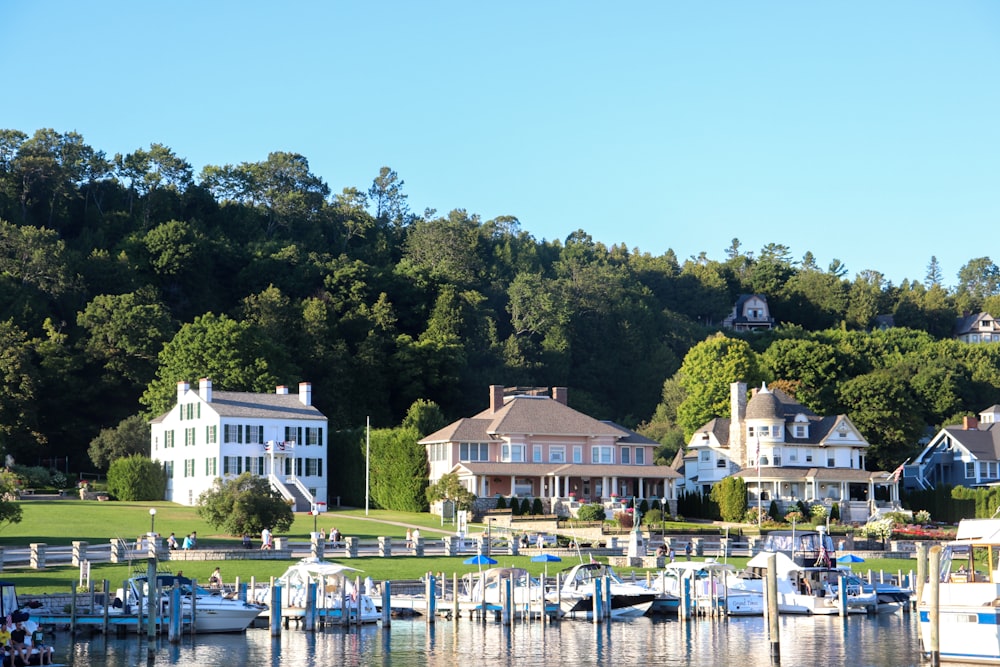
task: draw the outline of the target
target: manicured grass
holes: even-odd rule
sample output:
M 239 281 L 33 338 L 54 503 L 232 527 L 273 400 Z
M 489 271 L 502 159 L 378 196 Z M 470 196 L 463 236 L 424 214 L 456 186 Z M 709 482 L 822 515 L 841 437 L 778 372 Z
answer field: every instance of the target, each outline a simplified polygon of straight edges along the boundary
M 35 542 L 65 546 L 78 539 L 97 545 L 119 537 L 130 542 L 150 528 L 149 507 L 156 507 L 155 528 L 162 536 L 174 531 L 179 537 L 196 530 L 201 545 L 239 544 L 240 538 L 219 534 L 198 516 L 195 509 L 165 502 L 147 503 L 101 502 L 64 499 L 22 501 L 23 522 L 5 526 L 0 533 L 0 546 L 22 546 Z M 334 525 L 346 536 L 353 536 L 368 540 L 382 535 L 402 539 L 408 526 L 420 526 L 426 538 L 455 533 L 453 524 L 442 526 L 439 517 L 428 514 L 374 510 L 333 508 L 317 518 L 316 526 L 328 532 Z M 360 570 L 359 577 L 370 576 L 376 580 L 417 579 L 430 572 L 461 575 L 479 569 L 462 562 L 469 554 L 453 557 L 430 557 L 396 556 L 391 558 L 367 557 L 352 559 L 332 559 Z M 218 561 L 161 563 L 162 568 L 183 569 L 185 575 L 206 582 L 215 566 L 221 567 L 224 581 L 231 582 L 238 578 L 248 582 L 252 576 L 262 581 L 283 574 L 290 561 L 229 561 Z M 26 568 L 7 568 L 0 576 L 17 583 L 20 595 L 29 599 L 32 594 L 69 591 L 79 578 L 78 568 L 59 566 L 39 571 Z M 856 573 L 865 574 L 869 569 L 894 574 L 901 569 L 904 574 L 916 569 L 916 560 L 876 559 L 851 565 Z M 111 588 L 117 588 L 129 574 L 129 565 L 94 563 L 91 572 L 92 581 L 109 580 Z M 307 540 L 314 524 L 310 513 L 298 513 L 289 532 L 281 535 L 296 541 Z M 537 576 L 545 570 L 545 564 L 531 562 L 528 556 L 516 557 L 493 553 L 500 565 L 524 567 Z M 579 561 L 576 556 L 548 566 L 549 576 Z M 739 568 L 745 567 L 747 558 L 730 558 L 728 562 Z M 667 530 L 682 532 L 691 525 L 677 524 Z M 646 578 L 645 570 L 635 569 L 636 578 Z M 470 527 L 471 534 L 478 533 L 482 527 L 477 524 Z M 628 569 L 619 573 L 630 578 L 632 570 Z M 144 570 L 145 560 L 134 564 Z

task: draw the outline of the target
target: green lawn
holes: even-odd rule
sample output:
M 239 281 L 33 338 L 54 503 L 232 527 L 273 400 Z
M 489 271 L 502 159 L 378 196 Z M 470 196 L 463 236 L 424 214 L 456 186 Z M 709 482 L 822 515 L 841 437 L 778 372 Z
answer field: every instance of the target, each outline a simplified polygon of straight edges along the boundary
M 150 528 L 149 507 L 156 507 L 155 529 L 163 536 L 174 530 L 179 536 L 197 530 L 200 545 L 238 543 L 239 538 L 218 534 L 198 516 L 194 508 L 163 502 L 151 503 L 101 502 L 72 500 L 31 500 L 22 502 L 24 518 L 21 523 L 4 526 L 0 534 L 0 546 L 24 545 L 34 542 L 65 546 L 77 539 L 96 544 L 119 538 L 130 541 Z M 441 526 L 439 518 L 426 513 L 412 513 L 376 510 L 351 509 L 332 509 L 317 518 L 317 526 L 328 532 L 335 525 L 343 535 L 371 539 L 379 536 L 404 537 L 407 525 L 420 525 L 425 537 L 433 537 L 440 531 L 453 534 L 454 526 Z M 429 571 L 449 576 L 476 571 L 476 567 L 461 562 L 471 554 L 453 557 L 431 557 L 395 556 L 391 558 L 334 559 L 362 571 L 359 576 L 371 576 L 374 580 L 419 578 Z M 206 582 L 215 566 L 220 566 L 226 583 L 238 577 L 247 582 L 252 577 L 263 580 L 280 575 L 288 565 L 288 561 L 227 561 L 162 563 L 163 568 L 184 569 L 184 574 Z M 1 577 L 17 583 L 21 595 L 69 591 L 78 579 L 78 568 L 52 567 L 39 571 L 26 568 L 6 568 Z M 916 560 L 879 559 L 852 565 L 855 572 L 884 569 L 888 575 L 916 569 Z M 93 564 L 91 575 L 95 583 L 107 578 L 114 589 L 130 574 L 128 565 Z M 307 540 L 313 528 L 313 516 L 300 512 L 288 533 L 280 535 L 295 540 Z M 545 564 L 530 562 L 530 557 L 494 554 L 500 565 L 524 567 L 536 575 L 544 572 Z M 549 563 L 549 576 L 577 561 L 575 557 L 560 563 Z M 731 558 L 730 562 L 738 568 L 745 566 L 747 558 Z M 645 578 L 645 570 L 636 570 L 636 577 Z M 477 525 L 472 527 L 473 534 L 480 529 Z M 621 575 L 631 576 L 630 569 Z

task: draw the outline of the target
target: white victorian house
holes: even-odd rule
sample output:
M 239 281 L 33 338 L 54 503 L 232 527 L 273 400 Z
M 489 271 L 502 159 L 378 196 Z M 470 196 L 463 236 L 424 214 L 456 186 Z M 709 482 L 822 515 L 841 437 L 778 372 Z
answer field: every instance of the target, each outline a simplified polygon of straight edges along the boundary
M 748 400 L 746 383 L 739 382 L 731 384 L 730 401 L 731 418 L 715 418 L 696 430 L 688 444 L 688 452 L 684 458 L 685 490 L 707 494 L 714 484 L 731 475 L 743 478 L 747 486 L 751 506 L 760 503 L 766 512 L 772 500 L 777 501 L 783 513 L 800 499 L 806 503 L 839 504 L 843 521 L 865 521 L 879 509 L 899 506 L 898 477 L 883 471 L 868 471 L 865 467 L 868 442 L 846 415 L 819 416 L 781 391 L 763 386 Z M 876 500 L 876 490 L 884 499 Z
M 168 475 L 166 499 L 184 505 L 195 505 L 201 493 L 211 488 L 216 478 L 227 480 L 246 472 L 269 479 L 272 487 L 294 504 L 293 511 L 309 511 L 315 507 L 325 508 L 327 497 L 327 419 L 312 403 L 311 383 L 301 382 L 297 394 L 290 394 L 287 387 L 279 385 L 273 395 L 245 392 L 213 391 L 211 379 L 202 378 L 196 392 L 184 381 L 177 383 L 177 404 L 164 414 L 151 421 L 151 458 L 162 463 Z

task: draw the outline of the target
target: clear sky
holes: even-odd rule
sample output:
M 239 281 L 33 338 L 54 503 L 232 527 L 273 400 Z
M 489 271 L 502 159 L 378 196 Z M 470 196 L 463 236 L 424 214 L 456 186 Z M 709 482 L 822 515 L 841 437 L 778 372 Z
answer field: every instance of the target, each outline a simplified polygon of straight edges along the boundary
M 485 219 L 513 214 L 536 239 L 562 239 L 581 228 L 598 241 L 659 255 L 671 247 L 682 261 L 702 251 L 720 261 L 735 236 L 752 252 L 771 242 L 788 245 L 796 259 L 811 250 L 822 268 L 839 258 L 850 272 L 877 269 L 894 282 L 924 278 L 931 255 L 937 256 L 947 285 L 967 260 L 988 255 L 998 262 L 1000 209 L 1000 2 L 954 0 L 596 2 L 522 1 L 270 1 L 3 0 L 0 4 L 0 63 L 3 73 L 0 127 L 32 133 L 40 128 L 79 132 L 96 150 L 127 153 L 155 142 L 167 145 L 195 167 L 264 160 L 270 151 L 300 152 L 335 193 L 348 186 L 366 190 L 382 165 L 398 171 L 412 211 L 464 209 Z

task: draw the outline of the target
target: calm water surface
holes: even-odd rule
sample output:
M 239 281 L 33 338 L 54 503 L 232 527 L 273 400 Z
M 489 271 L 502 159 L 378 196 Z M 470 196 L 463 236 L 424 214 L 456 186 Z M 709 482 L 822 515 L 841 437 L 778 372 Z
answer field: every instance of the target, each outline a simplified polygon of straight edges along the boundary
M 766 621 L 759 618 L 683 622 L 643 619 L 598 625 L 570 620 L 546 627 L 537 622 L 506 628 L 492 621 L 485 624 L 464 619 L 457 623 L 441 620 L 432 626 L 421 620 L 393 621 L 391 628 L 323 629 L 313 634 L 292 628 L 284 630 L 280 638 L 272 638 L 266 629 L 248 631 L 245 635 L 185 637 L 178 645 L 159 639 L 150 652 L 144 639 L 106 639 L 100 636 L 68 645 L 67 633 L 54 634 L 58 658 L 77 667 L 104 667 L 189 665 L 241 667 L 391 665 L 486 667 L 513 665 L 603 665 L 621 667 L 632 665 L 678 665 L 702 667 L 771 667 Z M 874 617 L 782 617 L 780 665 L 786 667 L 843 665 L 881 667 L 906 667 L 920 665 L 915 614 Z

